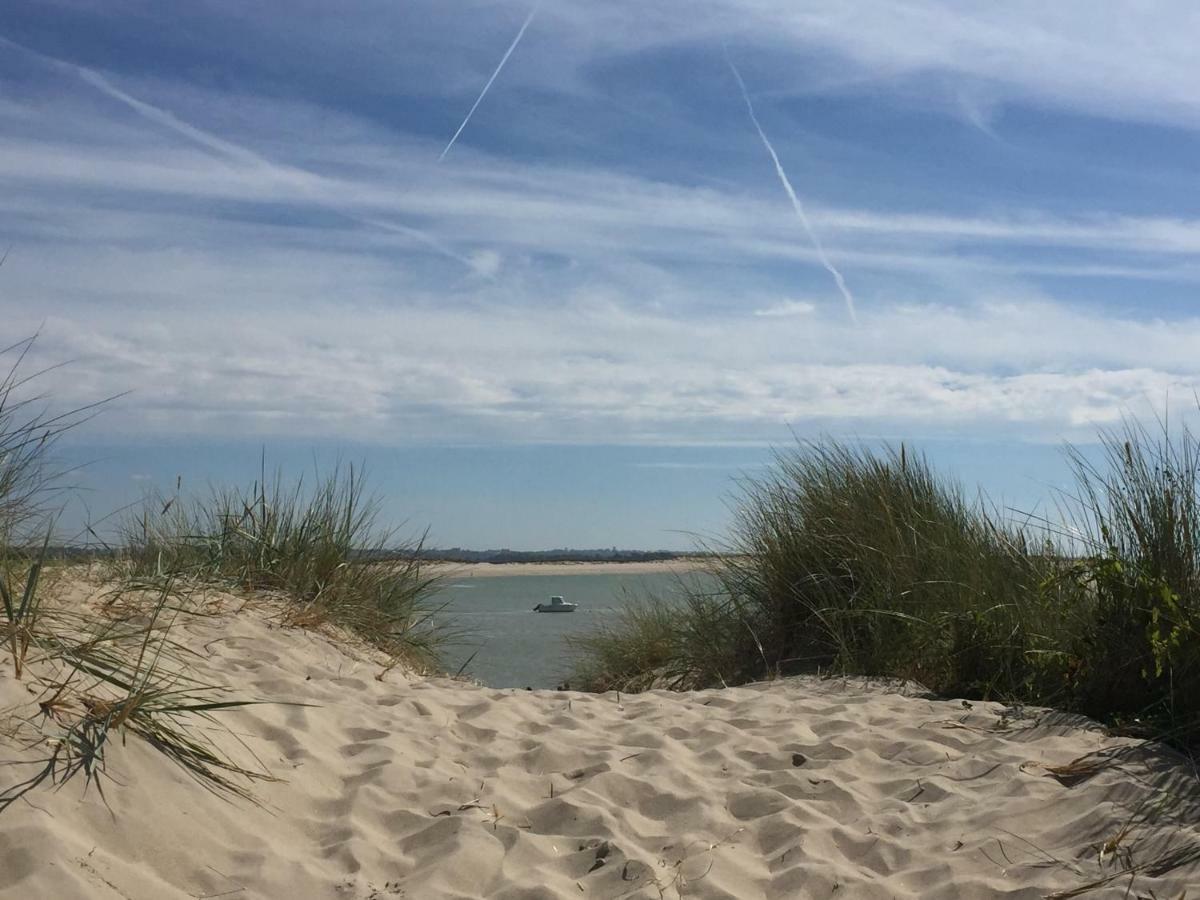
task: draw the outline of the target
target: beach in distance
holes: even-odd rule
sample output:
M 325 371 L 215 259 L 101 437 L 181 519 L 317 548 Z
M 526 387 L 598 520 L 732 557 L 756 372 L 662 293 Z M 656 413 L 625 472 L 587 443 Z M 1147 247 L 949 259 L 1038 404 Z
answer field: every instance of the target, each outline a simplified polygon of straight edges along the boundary
M 605 575 L 644 575 L 682 573 L 701 571 L 711 560 L 704 557 L 683 556 L 665 560 L 614 562 L 604 561 L 552 562 L 463 563 L 437 561 L 426 564 L 429 573 L 453 580 L 482 577 L 544 576 Z
M 618 624 L 628 607 L 651 600 L 668 604 L 678 603 L 685 585 L 695 585 L 707 577 L 701 559 L 679 559 L 663 561 L 558 563 L 436 564 L 430 571 L 422 566 L 422 576 L 431 571 L 437 577 L 433 602 L 438 620 L 455 633 L 455 639 L 447 641 L 442 652 L 442 667 L 497 688 L 517 687 L 550 688 L 571 682 L 574 659 L 570 642 L 572 637 L 596 632 Z M 575 607 L 570 615 L 541 615 L 533 611 L 534 605 L 547 603 L 552 596 L 561 596 Z

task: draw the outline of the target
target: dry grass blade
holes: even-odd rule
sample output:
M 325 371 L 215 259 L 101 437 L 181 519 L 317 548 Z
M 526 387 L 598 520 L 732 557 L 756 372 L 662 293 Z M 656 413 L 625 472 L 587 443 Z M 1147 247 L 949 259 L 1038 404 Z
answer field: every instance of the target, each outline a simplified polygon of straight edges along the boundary
M 47 755 L 28 764 L 38 767 L 32 776 L 0 792 L 0 811 L 43 783 L 62 784 L 80 774 L 103 793 L 101 778 L 105 769 L 105 753 L 115 735 L 133 734 L 142 739 L 209 789 L 252 800 L 248 785 L 255 780 L 273 780 L 257 758 L 253 767 L 235 762 L 228 751 L 208 736 L 208 732 L 223 733 L 216 714 L 262 701 L 230 699 L 226 688 L 198 681 L 188 674 L 187 664 L 170 635 L 180 606 L 169 583 L 151 601 L 140 624 L 100 620 L 86 614 L 64 614 L 48 620 L 46 633 L 39 637 L 44 654 L 38 661 L 40 669 L 53 668 L 56 674 L 43 679 L 46 689 L 38 700 L 40 744 L 49 750 Z M 245 749 L 226 729 L 224 733 Z
M 1041 769 L 1045 774 L 1055 778 L 1061 784 L 1068 787 L 1073 786 L 1089 779 L 1113 765 L 1112 761 L 1084 756 L 1063 765 L 1048 765 L 1032 761 L 1022 764 L 1020 768 L 1024 771 L 1035 768 Z
M 1046 900 L 1069 900 L 1103 888 L 1115 882 L 1127 879 L 1133 880 L 1140 875 L 1147 875 L 1158 878 L 1168 874 L 1173 870 L 1200 862 L 1200 845 L 1188 844 L 1165 851 L 1154 858 L 1137 864 L 1128 863 L 1125 867 L 1076 887 L 1055 892 L 1045 895 Z

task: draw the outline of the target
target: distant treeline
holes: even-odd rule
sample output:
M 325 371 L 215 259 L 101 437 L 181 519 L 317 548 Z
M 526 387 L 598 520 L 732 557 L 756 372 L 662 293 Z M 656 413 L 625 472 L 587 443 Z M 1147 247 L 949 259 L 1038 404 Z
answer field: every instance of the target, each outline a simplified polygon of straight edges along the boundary
M 686 552 L 659 550 L 583 549 L 564 548 L 534 551 L 521 551 L 506 549 L 473 550 L 454 547 L 448 549 L 406 548 L 351 551 L 352 557 L 360 559 L 419 559 L 427 561 L 473 563 L 556 562 L 639 562 L 668 560 L 704 555 L 694 551 Z M 77 561 L 120 555 L 122 549 L 94 546 L 50 545 L 46 550 L 46 558 Z M 27 548 L 30 555 L 42 551 L 39 545 Z
M 653 551 L 609 549 L 577 549 L 565 548 L 535 551 L 516 551 L 507 549 L 473 550 L 458 548 L 444 549 L 421 549 L 420 556 L 424 560 L 471 563 L 560 562 L 639 562 L 669 560 L 692 555 L 673 551 L 657 550 Z

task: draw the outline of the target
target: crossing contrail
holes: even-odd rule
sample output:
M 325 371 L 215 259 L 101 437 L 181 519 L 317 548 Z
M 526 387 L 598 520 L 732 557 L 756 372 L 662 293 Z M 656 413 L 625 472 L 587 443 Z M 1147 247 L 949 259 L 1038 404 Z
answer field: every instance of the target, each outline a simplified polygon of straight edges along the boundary
M 61 70 L 73 72 L 93 88 L 128 107 L 142 117 L 216 153 L 290 184 L 310 201 L 333 209 L 349 221 L 407 237 L 474 271 L 479 271 L 478 264 L 419 228 L 357 214 L 350 204 L 334 202 L 319 189 L 325 177 L 297 166 L 276 162 L 239 144 L 224 139 L 184 121 L 170 112 L 123 91 L 97 71 L 34 50 L 0 35 L 0 44 L 15 47 Z
M 541 4 L 539 2 L 533 6 L 523 23 L 515 38 L 510 45 L 461 124 L 439 157 L 439 162 L 444 159 L 466 127 L 474 113 L 479 106 L 524 35 L 535 16 Z
M 751 99 L 744 81 L 726 48 L 725 54 L 726 60 L 739 86 L 751 120 L 761 140 L 772 160 L 777 174 L 787 194 L 796 213 L 811 241 L 821 263 L 833 278 L 844 300 L 851 323 L 857 324 L 857 316 L 854 299 L 842 275 L 829 259 L 818 236 L 814 230 L 799 198 L 794 190 L 777 154 L 758 120 Z
M 274 168 L 274 164 L 250 150 L 206 132 L 183 121 L 167 111 L 137 98 L 119 89 L 100 73 L 82 66 L 75 66 L 80 78 L 109 97 L 127 106 L 146 119 L 171 130 L 213 151 L 252 165 Z
M 184 121 L 169 112 L 135 97 L 119 89 L 100 74 L 84 67 L 77 67 L 80 76 L 88 83 L 110 97 L 123 103 L 148 120 L 167 128 L 211 150 L 259 168 L 291 183 L 304 194 L 322 205 L 331 205 L 317 188 L 323 177 L 307 170 L 287 164 L 277 163 L 240 145 L 215 136 Z M 474 263 L 422 230 L 409 226 L 368 217 L 349 211 L 345 206 L 333 205 L 337 212 L 352 222 L 406 236 L 471 269 L 475 269 Z

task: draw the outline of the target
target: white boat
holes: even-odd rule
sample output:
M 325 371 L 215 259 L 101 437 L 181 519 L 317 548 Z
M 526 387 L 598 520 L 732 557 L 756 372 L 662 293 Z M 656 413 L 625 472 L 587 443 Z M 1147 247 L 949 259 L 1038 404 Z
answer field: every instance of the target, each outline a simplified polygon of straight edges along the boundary
M 540 603 L 534 606 L 532 611 L 546 613 L 557 613 L 574 612 L 577 608 L 577 604 L 570 602 L 566 602 L 562 596 L 555 595 L 550 597 L 550 603 Z

